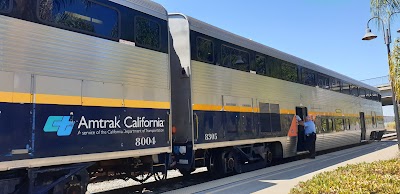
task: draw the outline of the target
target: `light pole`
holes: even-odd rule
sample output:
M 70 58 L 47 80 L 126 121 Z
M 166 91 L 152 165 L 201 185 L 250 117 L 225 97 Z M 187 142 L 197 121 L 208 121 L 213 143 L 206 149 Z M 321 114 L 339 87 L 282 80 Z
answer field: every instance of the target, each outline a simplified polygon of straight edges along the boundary
M 368 20 L 367 25 L 366 33 L 362 40 L 371 40 L 376 38 L 377 36 L 371 32 L 371 30 L 369 27 L 369 22 L 373 19 L 379 19 L 382 23 L 383 30 L 384 36 L 384 40 L 387 47 L 387 50 L 389 67 L 390 69 L 390 59 L 391 53 L 390 49 L 391 37 L 390 25 L 391 17 L 395 14 L 400 13 L 400 12 L 395 12 L 391 14 L 390 14 L 386 22 L 382 19 L 378 17 L 372 17 L 372 18 Z M 392 101 L 394 109 L 395 120 L 396 134 L 397 132 L 398 147 L 400 150 L 400 128 L 399 119 L 398 104 L 396 100 L 396 92 L 394 88 L 394 84 L 392 80 L 390 82 L 392 90 Z M 388 28 L 385 28 L 385 24 L 387 24 Z M 400 30 L 396 31 L 399 32 Z

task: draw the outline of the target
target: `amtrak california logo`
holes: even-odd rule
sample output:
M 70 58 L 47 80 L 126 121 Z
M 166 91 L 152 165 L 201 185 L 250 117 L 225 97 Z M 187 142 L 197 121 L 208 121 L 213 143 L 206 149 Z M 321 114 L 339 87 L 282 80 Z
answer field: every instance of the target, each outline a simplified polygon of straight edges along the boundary
M 107 135 L 124 134 L 164 132 L 164 128 L 165 120 L 158 117 L 157 119 L 150 119 L 143 116 L 136 117 L 128 116 L 121 118 L 121 116 L 115 116 L 108 118 L 93 119 L 89 119 L 82 115 L 79 120 L 74 120 L 73 113 L 71 113 L 71 116 L 49 116 L 44 126 L 43 131 L 47 133 L 57 133 L 57 136 L 70 136 L 75 126 L 77 131 L 77 135 Z
M 57 134 L 57 136 L 70 136 L 75 123 L 72 119 L 72 117 L 70 116 L 49 116 L 44 127 L 44 132 L 56 132 Z

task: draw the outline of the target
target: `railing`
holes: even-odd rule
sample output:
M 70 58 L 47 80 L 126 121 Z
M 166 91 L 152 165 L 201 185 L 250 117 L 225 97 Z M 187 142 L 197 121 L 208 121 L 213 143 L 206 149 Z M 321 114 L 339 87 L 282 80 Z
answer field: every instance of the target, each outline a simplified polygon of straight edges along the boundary
M 369 85 L 377 87 L 379 86 L 390 85 L 389 75 L 385 76 L 384 76 L 373 78 L 368 79 L 364 80 L 359 80 L 362 82 Z

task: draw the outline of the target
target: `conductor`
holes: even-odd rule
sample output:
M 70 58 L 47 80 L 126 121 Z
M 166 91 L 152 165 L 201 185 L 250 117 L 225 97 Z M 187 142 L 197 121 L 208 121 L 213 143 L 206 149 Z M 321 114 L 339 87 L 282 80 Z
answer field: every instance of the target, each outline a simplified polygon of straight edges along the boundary
M 307 115 L 305 123 L 304 121 L 299 121 L 299 125 L 303 125 L 306 138 L 306 147 L 307 149 L 310 153 L 310 158 L 315 159 L 315 155 L 316 155 L 315 151 L 316 133 L 316 129 L 315 125 L 310 116 L 308 116 Z

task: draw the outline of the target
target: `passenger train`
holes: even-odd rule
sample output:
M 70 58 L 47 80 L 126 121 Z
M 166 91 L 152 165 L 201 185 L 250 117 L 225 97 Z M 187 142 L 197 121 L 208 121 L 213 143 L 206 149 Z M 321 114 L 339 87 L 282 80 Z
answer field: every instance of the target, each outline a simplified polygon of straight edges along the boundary
M 306 153 L 304 147 L 304 129 L 296 123 L 295 116 L 312 116 L 317 128 L 316 150 L 324 150 L 381 138 L 384 127 L 379 91 L 375 88 L 320 66 L 223 30 L 185 15 L 176 13 L 168 14 L 162 6 L 150 1 L 133 0 L 0 0 L 0 193 L 85 193 L 88 183 L 121 178 L 130 178 L 142 182 L 153 176 L 158 180 L 164 180 L 168 169 L 177 169 L 186 176 L 199 167 L 206 167 L 215 175 L 239 173 L 252 168 L 269 166 L 273 161 Z

